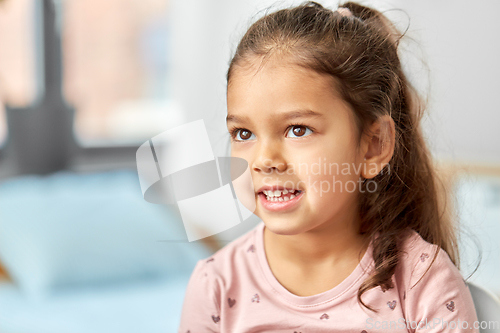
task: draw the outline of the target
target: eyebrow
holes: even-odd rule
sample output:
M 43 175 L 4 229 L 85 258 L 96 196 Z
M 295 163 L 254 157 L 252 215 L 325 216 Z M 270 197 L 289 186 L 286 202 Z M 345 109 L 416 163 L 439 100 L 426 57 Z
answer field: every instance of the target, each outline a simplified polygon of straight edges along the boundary
M 312 117 L 320 117 L 324 116 L 320 113 L 312 110 L 306 109 L 304 110 L 295 110 L 287 112 L 284 112 L 276 116 L 281 120 L 287 120 L 299 118 Z M 225 118 L 227 123 L 232 122 L 241 122 L 248 121 L 249 117 L 245 116 L 229 115 Z

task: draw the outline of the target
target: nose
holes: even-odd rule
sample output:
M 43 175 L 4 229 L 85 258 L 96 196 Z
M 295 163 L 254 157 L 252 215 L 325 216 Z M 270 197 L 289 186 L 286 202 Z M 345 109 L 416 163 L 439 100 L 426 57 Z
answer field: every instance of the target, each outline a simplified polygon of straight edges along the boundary
M 252 169 L 256 172 L 262 172 L 260 173 L 270 174 L 276 171 L 280 173 L 285 171 L 288 167 L 285 159 L 282 153 L 282 150 L 279 144 L 275 143 L 267 142 L 260 143 L 256 153 L 256 157 L 252 165 Z

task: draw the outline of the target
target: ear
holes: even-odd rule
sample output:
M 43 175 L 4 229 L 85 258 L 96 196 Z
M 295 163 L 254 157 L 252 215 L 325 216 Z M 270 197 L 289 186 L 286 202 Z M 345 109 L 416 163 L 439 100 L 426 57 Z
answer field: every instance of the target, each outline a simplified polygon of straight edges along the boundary
M 392 157 L 394 152 L 395 140 L 395 125 L 392 117 L 388 115 L 385 115 L 378 118 L 371 126 L 369 130 L 370 135 L 364 135 L 363 137 L 364 167 L 361 173 L 361 176 L 367 179 L 373 178 L 380 173 L 384 166 L 388 164 Z

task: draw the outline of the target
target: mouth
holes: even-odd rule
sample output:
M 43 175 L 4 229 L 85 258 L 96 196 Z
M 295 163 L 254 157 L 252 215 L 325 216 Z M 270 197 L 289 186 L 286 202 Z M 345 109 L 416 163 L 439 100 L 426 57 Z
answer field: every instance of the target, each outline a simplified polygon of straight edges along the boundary
M 258 193 L 259 195 L 263 195 L 267 201 L 272 202 L 285 202 L 295 198 L 296 197 L 298 196 L 303 192 L 299 190 L 287 189 L 283 189 L 281 190 L 264 190 Z
M 304 192 L 300 190 L 286 189 L 272 189 L 270 190 L 263 190 L 258 193 L 259 202 L 264 209 L 269 212 L 282 213 L 289 213 L 296 210 L 300 205 L 301 200 L 304 195 Z

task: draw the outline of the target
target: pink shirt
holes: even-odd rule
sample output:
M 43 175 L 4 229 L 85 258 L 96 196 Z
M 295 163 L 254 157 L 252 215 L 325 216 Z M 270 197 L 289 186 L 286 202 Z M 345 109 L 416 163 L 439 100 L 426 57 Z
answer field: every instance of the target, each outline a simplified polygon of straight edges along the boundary
M 365 303 L 379 310 L 376 314 L 359 304 L 356 297 L 359 286 L 368 276 L 374 265 L 371 243 L 357 267 L 346 279 L 334 288 L 319 294 L 305 297 L 294 295 L 281 285 L 274 276 L 267 262 L 263 240 L 264 223 L 260 222 L 256 227 L 224 247 L 209 258 L 198 261 L 190 278 L 184 300 L 179 333 L 203 333 L 210 332 L 233 333 L 279 332 L 290 333 L 355 332 L 359 333 L 382 332 L 415 332 L 419 323 L 421 332 L 480 332 L 473 326 L 477 318 L 471 294 L 460 273 L 445 251 L 441 249 L 435 261 L 419 283 L 415 285 L 431 262 L 437 246 L 426 242 L 414 230 L 403 246 L 404 254 L 392 278 L 395 288 L 383 292 L 379 286 L 366 292 L 361 296 Z

